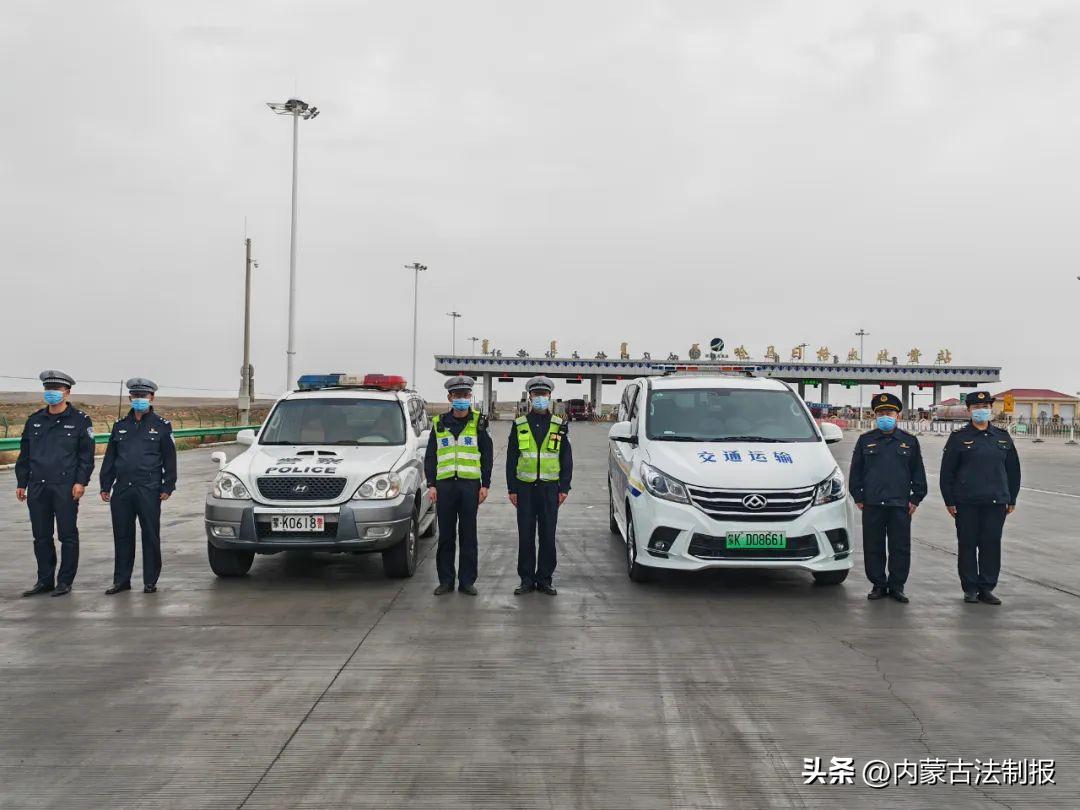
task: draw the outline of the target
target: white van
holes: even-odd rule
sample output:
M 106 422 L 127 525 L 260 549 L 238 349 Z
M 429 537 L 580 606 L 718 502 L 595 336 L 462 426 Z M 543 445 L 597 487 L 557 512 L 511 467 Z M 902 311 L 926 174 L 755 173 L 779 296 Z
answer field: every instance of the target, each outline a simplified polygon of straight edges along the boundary
M 657 568 L 686 571 L 710 568 L 793 568 L 811 572 L 817 584 L 835 585 L 844 581 L 851 567 L 853 510 L 843 476 L 826 444 L 841 441 L 843 432 L 833 424 L 816 424 L 804 402 L 781 381 L 749 376 L 673 375 L 635 380 L 626 386 L 617 421 L 609 431 L 609 491 L 611 532 L 625 539 L 628 574 L 633 581 L 648 581 Z

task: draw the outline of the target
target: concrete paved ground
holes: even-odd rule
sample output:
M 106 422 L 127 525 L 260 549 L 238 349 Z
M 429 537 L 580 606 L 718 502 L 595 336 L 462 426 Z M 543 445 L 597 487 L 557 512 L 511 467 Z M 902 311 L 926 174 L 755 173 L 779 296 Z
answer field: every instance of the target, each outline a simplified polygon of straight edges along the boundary
M 160 593 L 104 597 L 113 565 L 107 507 L 88 496 L 82 515 L 82 564 L 72 597 L 18 599 L 34 572 L 27 511 L 13 499 L 14 473 L 0 472 L 4 564 L 0 569 L 0 808 L 468 808 L 1063 807 L 1080 807 L 1080 676 L 1079 449 L 1049 444 L 1022 447 L 1027 489 L 1007 527 L 1001 609 L 961 603 L 955 571 L 955 536 L 935 490 L 917 517 L 910 605 L 866 601 L 861 565 L 841 588 L 814 588 L 804 574 L 707 573 L 634 586 L 624 574 L 622 550 L 607 530 L 604 429 L 575 425 L 576 485 L 560 519 L 559 597 L 516 597 L 514 518 L 500 482 L 482 511 L 480 597 L 433 597 L 434 563 L 428 543 L 418 576 L 405 582 L 384 579 L 378 557 L 280 555 L 260 558 L 244 580 L 216 580 L 206 566 L 201 503 L 213 469 L 205 449 L 181 454 L 181 489 L 164 511 L 165 561 Z M 811 756 L 900 759 L 1055 758 L 1058 785 L 1047 787 L 923 787 L 803 786 L 802 759 Z M 935 471 L 942 441 L 925 440 L 928 467 Z M 845 467 L 853 436 L 835 449 Z M 500 455 L 508 425 L 495 424 Z

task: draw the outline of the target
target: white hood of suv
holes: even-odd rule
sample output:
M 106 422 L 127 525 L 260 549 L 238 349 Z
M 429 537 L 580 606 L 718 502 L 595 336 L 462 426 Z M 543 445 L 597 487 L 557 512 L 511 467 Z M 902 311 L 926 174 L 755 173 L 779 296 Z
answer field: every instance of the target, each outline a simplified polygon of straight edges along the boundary
M 338 446 L 328 445 L 324 447 L 277 445 L 254 445 L 231 462 L 226 469 L 241 478 L 258 499 L 257 478 L 265 476 L 312 476 L 345 477 L 347 482 L 341 497 L 335 500 L 346 500 L 369 477 L 378 473 L 394 470 L 405 449 L 402 445 L 388 446 Z
M 821 482 L 837 468 L 836 463 L 824 442 L 769 443 L 669 442 L 649 440 L 644 460 L 661 471 L 689 485 L 711 488 L 754 489 L 782 489 L 810 486 Z

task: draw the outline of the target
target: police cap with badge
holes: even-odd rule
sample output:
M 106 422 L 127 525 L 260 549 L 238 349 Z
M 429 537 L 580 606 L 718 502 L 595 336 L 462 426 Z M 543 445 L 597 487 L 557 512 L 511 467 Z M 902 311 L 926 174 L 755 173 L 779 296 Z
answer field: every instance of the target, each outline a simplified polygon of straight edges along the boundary
M 62 371 L 50 369 L 43 371 L 39 374 L 39 378 L 44 387 L 59 385 L 70 389 L 75 383 L 74 378 Z
M 874 412 L 893 410 L 899 413 L 902 409 L 902 402 L 898 396 L 885 392 L 879 394 L 875 394 L 872 400 L 871 407 Z
M 552 380 L 545 376 L 541 375 L 532 378 L 527 382 L 525 388 L 527 393 L 531 394 L 535 391 L 544 390 L 550 393 L 554 390 L 554 385 Z
M 463 375 L 457 375 L 447 380 L 444 386 L 448 392 L 453 393 L 457 391 L 468 391 L 470 394 L 475 386 L 475 380 L 469 376 Z
M 994 403 L 995 399 L 988 391 L 974 391 L 966 395 L 965 400 L 965 405 L 969 407 L 976 406 L 988 406 Z
M 158 389 L 158 385 L 148 378 L 135 377 L 127 380 L 126 387 L 131 395 L 143 396 L 155 393 Z

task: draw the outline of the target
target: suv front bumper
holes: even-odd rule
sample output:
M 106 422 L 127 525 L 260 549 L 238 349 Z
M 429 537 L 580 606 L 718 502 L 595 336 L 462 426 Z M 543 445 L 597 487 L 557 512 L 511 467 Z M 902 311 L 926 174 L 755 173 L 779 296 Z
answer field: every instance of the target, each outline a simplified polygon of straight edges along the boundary
M 288 550 L 343 552 L 375 552 L 391 548 L 407 536 L 413 515 L 413 499 L 403 495 L 389 502 L 352 501 L 332 506 L 310 506 L 298 507 L 264 506 L 249 500 L 226 500 L 207 495 L 205 511 L 205 527 L 208 541 L 217 548 L 271 553 Z M 269 531 L 269 517 L 274 514 L 283 515 L 312 514 L 325 516 L 326 529 L 320 533 L 282 533 Z

